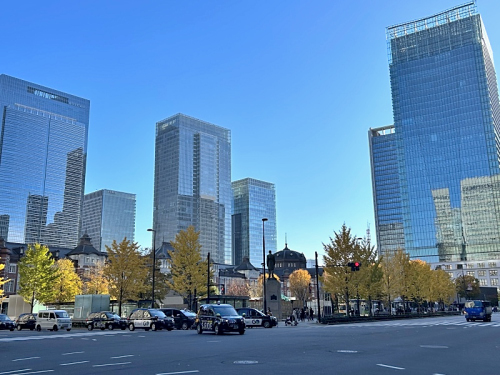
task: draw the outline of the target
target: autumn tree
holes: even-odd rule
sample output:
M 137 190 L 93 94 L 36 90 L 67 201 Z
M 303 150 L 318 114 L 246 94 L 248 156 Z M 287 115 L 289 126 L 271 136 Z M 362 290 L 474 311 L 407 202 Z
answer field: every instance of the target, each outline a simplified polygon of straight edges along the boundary
M 54 290 L 53 286 L 58 277 L 58 272 L 54 265 L 55 261 L 52 257 L 48 247 L 38 244 L 29 245 L 25 255 L 18 263 L 19 271 L 19 293 L 23 298 L 25 302 L 29 303 L 32 311 L 36 301 L 44 304 L 52 301 L 54 294 Z
M 250 287 L 248 281 L 243 281 L 243 282 L 231 280 L 226 283 L 225 287 L 225 291 L 226 295 L 235 296 L 249 296 L 250 294 Z
M 0 277 L 0 307 L 3 301 L 6 297 L 4 297 L 4 291 L 2 286 L 11 280 L 7 279 L 3 278 L 5 277 Z M 5 268 L 5 264 L 0 264 L 0 271 L 1 271 Z
M 253 298 L 258 297 L 262 297 L 263 295 L 263 282 L 264 278 L 262 274 L 260 274 L 257 281 L 257 284 L 252 287 L 249 288 L 251 293 L 251 297 Z M 279 283 L 280 279 L 277 275 L 274 275 L 274 279 L 276 279 Z M 268 279 L 269 277 L 269 273 L 265 272 L 265 278 Z
M 118 301 L 119 307 L 119 314 L 121 317 L 122 303 L 130 299 L 134 300 L 138 298 L 140 294 L 146 290 L 147 286 L 145 282 L 148 272 L 145 260 L 141 253 L 138 251 L 139 247 L 137 243 L 125 239 L 118 243 L 114 240 L 111 246 L 106 246 L 108 257 L 108 261 L 104 269 L 104 275 L 109 283 L 109 289 L 110 295 Z
M 433 301 L 437 301 L 443 309 L 445 303 L 449 303 L 452 301 L 455 294 L 456 293 L 455 286 L 449 274 L 443 270 L 434 270 L 432 273 L 432 277 L 430 281 L 430 285 L 431 289 L 430 298 Z
M 304 307 L 306 302 L 310 295 L 309 289 L 311 280 L 311 277 L 308 271 L 303 269 L 297 269 L 291 273 L 289 277 L 290 287 L 291 294 L 295 296 L 299 301 L 302 301 Z
M 199 242 L 199 232 L 196 232 L 193 226 L 189 226 L 187 230 L 181 230 L 176 236 L 175 240 L 171 244 L 174 249 L 173 251 L 169 251 L 170 259 L 167 260 L 170 266 L 171 275 L 167 283 L 169 287 L 185 298 L 193 294 L 196 289 L 198 295 L 207 295 L 207 260 L 202 260 L 201 255 L 201 245 Z
M 73 262 L 69 259 L 59 259 L 55 264 L 58 276 L 53 286 L 54 301 L 59 305 L 63 302 L 73 302 L 76 295 L 81 294 L 82 290 L 82 281 L 75 271 Z
M 82 289 L 82 294 L 109 294 L 109 283 L 107 278 L 105 277 L 104 272 L 105 266 L 99 262 L 96 266 L 88 268 L 85 272 L 84 279 Z
M 416 302 L 420 311 L 420 307 L 424 301 L 430 302 L 431 298 L 431 291 L 432 271 L 429 264 L 419 259 L 409 260 L 408 275 L 408 282 L 409 286 L 407 296 L 412 299 Z
M 461 298 L 470 299 L 477 298 L 481 295 L 480 288 L 479 280 L 473 276 L 467 275 L 461 275 L 455 279 L 455 285 L 456 291 Z
M 325 264 L 324 269 L 326 274 L 322 278 L 324 290 L 332 295 L 344 296 L 347 306 L 349 303 L 349 296 L 358 294 L 360 290 L 363 290 L 362 284 L 369 282 L 369 275 L 370 270 L 368 266 L 374 263 L 375 259 L 375 253 L 373 248 L 369 244 L 364 242 L 360 244 L 357 237 L 352 235 L 350 229 L 344 223 L 339 232 L 334 232 L 334 238 L 330 237 L 330 242 L 322 245 L 325 251 L 323 258 Z M 362 265 L 360 271 L 352 272 L 348 264 L 356 261 L 361 262 Z M 364 290 L 369 290 L 366 286 Z

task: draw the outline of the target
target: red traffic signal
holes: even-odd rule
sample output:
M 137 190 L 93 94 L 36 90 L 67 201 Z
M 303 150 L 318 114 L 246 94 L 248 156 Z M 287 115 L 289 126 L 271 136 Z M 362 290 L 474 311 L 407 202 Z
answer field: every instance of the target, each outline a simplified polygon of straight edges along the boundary
M 351 267 L 351 271 L 359 271 L 360 265 L 361 267 L 361 262 L 350 262 L 349 264 L 348 262 L 348 267 Z

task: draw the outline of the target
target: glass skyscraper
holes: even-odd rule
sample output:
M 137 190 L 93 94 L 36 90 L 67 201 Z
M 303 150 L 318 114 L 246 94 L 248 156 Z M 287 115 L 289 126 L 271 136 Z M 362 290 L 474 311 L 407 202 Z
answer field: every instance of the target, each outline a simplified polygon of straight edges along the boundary
M 51 246 L 71 248 L 78 245 L 84 187 L 90 102 L 79 97 L 5 75 L 0 75 L 1 130 L 0 135 L 0 232 L 6 241 L 21 243 L 32 243 L 37 242 Z
M 500 109 L 496 77 L 491 49 L 481 17 L 476 12 L 475 4 L 471 2 L 423 19 L 388 27 L 387 34 L 394 121 L 394 131 L 387 134 L 370 130 L 378 247 L 381 252 L 392 250 L 398 244 L 413 257 L 432 262 L 498 259 L 500 254 Z M 382 168 L 390 178 L 382 182 Z M 390 236 L 388 225 L 393 225 L 394 230 Z M 383 159 L 383 152 L 390 156 Z M 404 243 L 398 243 L 404 237 Z
M 248 257 L 250 261 L 255 267 L 259 267 L 263 260 L 263 230 L 262 219 L 267 218 L 264 230 L 265 238 L 266 254 L 270 249 L 274 254 L 277 250 L 276 201 L 274 184 L 250 178 L 244 179 L 232 182 L 233 198 L 232 235 L 232 243 L 234 264 L 238 265 L 241 264 L 244 257 Z
M 210 252 L 211 260 L 221 263 L 232 263 L 231 248 L 231 219 L 232 209 L 231 172 L 231 145 L 230 130 L 182 114 L 178 114 L 156 123 L 156 136 L 153 222 L 156 244 L 173 241 L 180 230 L 185 230 L 192 225 L 200 234 L 200 241 L 203 259 Z
M 126 236 L 127 240 L 134 241 L 135 233 L 136 201 L 136 195 L 128 193 L 104 189 L 84 195 L 81 233 L 89 235 L 92 245 L 98 250 L 102 252 L 106 252 L 106 246 L 110 247 L 114 239 L 119 244 Z

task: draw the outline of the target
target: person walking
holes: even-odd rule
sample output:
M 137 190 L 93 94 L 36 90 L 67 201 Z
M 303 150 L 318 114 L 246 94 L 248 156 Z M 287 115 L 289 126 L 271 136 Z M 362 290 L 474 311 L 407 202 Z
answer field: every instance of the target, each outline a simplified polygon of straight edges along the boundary
M 309 318 L 311 321 L 314 320 L 314 309 L 313 311 L 312 306 L 309 311 Z

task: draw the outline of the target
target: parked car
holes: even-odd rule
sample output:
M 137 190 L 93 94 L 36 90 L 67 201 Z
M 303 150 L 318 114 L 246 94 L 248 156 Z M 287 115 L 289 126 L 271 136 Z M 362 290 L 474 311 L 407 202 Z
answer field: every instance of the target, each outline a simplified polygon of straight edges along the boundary
M 173 330 L 174 326 L 174 322 L 172 318 L 167 317 L 163 312 L 157 309 L 145 308 L 139 308 L 132 311 L 128 319 L 128 325 L 130 332 L 138 328 L 145 329 L 147 332 L 150 329 L 154 331 L 163 329 L 167 329 L 169 331 Z
M 174 320 L 174 325 L 176 329 L 187 330 L 194 327 L 194 323 L 196 318 L 196 313 L 188 310 L 182 310 L 175 308 L 161 308 L 160 310 L 168 317 L 172 317 Z
M 123 319 L 114 312 L 106 311 L 102 311 L 100 312 L 95 312 L 89 314 L 86 320 L 86 325 L 88 330 L 99 329 L 103 330 L 107 329 L 109 330 L 118 329 L 125 330 L 128 325 L 127 319 Z
M 0 330 L 4 330 L 9 329 L 7 330 L 13 331 L 15 328 L 15 324 L 8 316 L 4 314 L 0 314 Z
M 24 314 L 20 314 L 16 321 L 16 326 L 18 331 L 22 330 L 23 329 L 27 329 L 34 330 L 36 327 L 36 314 L 30 313 L 22 313 Z
M 71 319 L 68 314 L 65 310 L 43 310 L 38 312 L 36 326 L 36 330 L 40 331 L 43 329 L 47 329 L 53 331 L 57 331 L 60 329 L 65 329 L 68 331 L 70 331 L 72 327 L 72 323 Z
M 252 308 L 244 307 L 246 308 L 240 308 L 236 309 L 239 315 L 243 316 L 245 319 L 245 323 L 247 327 L 258 327 L 271 328 L 277 326 L 278 322 L 276 317 L 267 315 L 256 309 Z
M 206 304 L 200 306 L 195 323 L 196 325 L 197 333 L 200 334 L 206 331 L 212 331 L 217 335 L 223 334 L 225 332 L 237 332 L 242 335 L 245 333 L 245 321 L 243 317 L 238 314 L 232 305 L 226 304 Z

